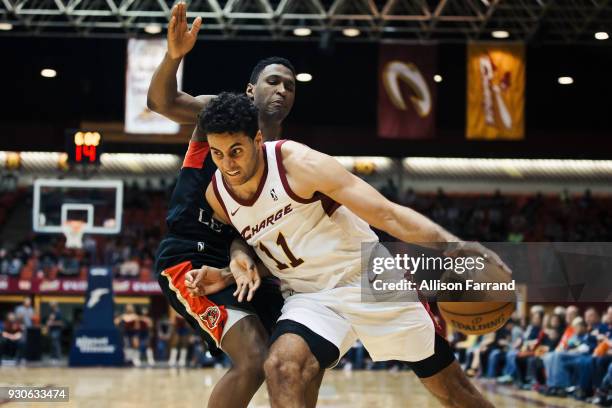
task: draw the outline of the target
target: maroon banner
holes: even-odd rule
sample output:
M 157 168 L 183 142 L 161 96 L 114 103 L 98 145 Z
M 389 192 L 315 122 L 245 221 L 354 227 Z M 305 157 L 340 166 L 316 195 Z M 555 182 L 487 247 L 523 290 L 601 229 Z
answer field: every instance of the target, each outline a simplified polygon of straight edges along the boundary
M 5 294 L 38 294 L 43 295 L 50 294 L 73 295 L 82 295 L 86 293 L 87 287 L 87 280 L 71 279 L 37 280 L 39 279 L 25 280 L 12 277 L 0 277 L 0 295 Z M 161 289 L 156 281 L 113 280 L 113 288 L 115 295 L 154 295 L 161 294 Z
M 433 138 L 435 134 L 435 113 L 436 87 L 433 78 L 437 69 L 437 47 L 431 46 L 387 44 L 381 44 L 379 51 L 378 90 L 378 137 L 400 139 L 422 139 Z

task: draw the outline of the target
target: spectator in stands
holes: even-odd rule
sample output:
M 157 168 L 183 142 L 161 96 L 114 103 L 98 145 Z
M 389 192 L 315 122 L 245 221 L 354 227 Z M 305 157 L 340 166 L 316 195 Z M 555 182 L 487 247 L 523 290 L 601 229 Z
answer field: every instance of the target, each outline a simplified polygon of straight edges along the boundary
M 119 271 L 119 277 L 127 279 L 135 279 L 139 277 L 140 267 L 137 256 L 134 256 L 120 264 Z
M 18 352 L 20 343 L 23 336 L 23 329 L 22 325 L 13 312 L 9 312 L 3 326 L 0 339 L 0 360 L 4 361 L 5 355 L 14 361 L 15 358 L 19 358 Z
M 146 307 L 142 307 L 139 316 L 139 349 L 140 359 L 143 355 L 146 356 L 147 364 L 152 367 L 155 363 L 153 352 L 151 345 L 152 332 L 153 326 L 153 322 L 149 315 L 149 309 Z
M 132 304 L 126 305 L 124 313 L 117 316 L 114 321 L 115 325 L 122 330 L 124 342 L 124 354 L 126 361 L 131 362 L 135 367 L 139 367 L 141 364 L 139 353 L 139 330 L 140 318 Z
M 32 307 L 31 302 L 31 298 L 28 296 L 24 298 L 24 299 L 21 305 L 17 306 L 14 311 L 17 318 L 24 325 L 25 329 L 27 329 L 33 326 L 34 313 L 34 309 Z
M 489 378 L 497 378 L 500 374 L 500 370 L 505 360 L 506 354 L 511 348 L 514 345 L 518 344 L 521 340 L 523 331 L 518 323 L 517 315 L 515 313 L 505 325 L 504 330 L 500 330 L 500 335 L 496 334 L 496 341 L 499 346 L 491 351 L 487 364 L 487 369 L 484 375 Z
M 515 381 L 521 383 L 524 379 L 520 377 L 520 373 L 517 367 L 517 357 L 524 355 L 532 355 L 542 339 L 543 335 L 543 330 L 542 326 L 544 314 L 542 306 L 535 306 L 531 308 L 530 323 L 527 327 L 520 341 L 514 345 L 513 349 L 506 353 L 506 361 L 504 371 L 504 375 L 497 379 L 498 383 L 506 384 Z
M 9 267 L 10 265 L 10 261 L 8 255 L 8 251 L 3 247 L 1 248 L 0 249 L 0 275 L 8 275 Z
M 595 336 L 607 330 L 606 324 L 601 323 L 601 318 L 599 313 L 594 307 L 590 307 L 585 311 L 584 318 L 587 325 L 587 331 Z
M 166 315 L 158 320 L 157 325 L 157 344 L 156 348 L 158 360 L 166 360 L 168 357 L 168 353 L 169 345 L 173 332 L 173 326 L 171 322 Z
M 612 306 L 609 306 L 604 316 L 602 328 L 606 328 L 601 332 L 596 334 L 598 344 L 593 353 L 590 367 L 586 362 L 581 368 L 580 377 L 586 377 L 590 375 L 592 379 L 592 385 L 595 389 L 595 394 L 594 403 L 604 403 L 606 400 L 611 404 L 607 406 L 612 406 L 612 394 L 610 394 L 610 379 L 609 377 L 607 385 L 605 381 L 606 372 L 610 372 L 612 365 Z
M 586 322 L 580 317 L 576 317 L 572 323 L 574 330 L 574 334 L 568 341 L 565 351 L 554 352 L 549 360 L 545 360 L 545 365 L 547 377 L 547 395 L 562 396 L 567 396 L 566 388 L 570 387 L 571 383 L 571 373 L 578 371 L 579 365 L 585 360 L 580 358 L 585 355 L 590 355 L 596 347 L 597 343 L 595 336 L 591 335 L 588 331 Z M 581 378 L 580 387 L 582 388 L 583 381 Z
M 567 343 L 570 338 L 574 335 L 574 328 L 572 325 L 572 323 L 579 313 L 579 309 L 576 306 L 572 305 L 567 307 L 565 314 L 565 327 L 566 327 L 556 348 L 556 351 L 563 351 L 567 347 Z
M 61 337 L 63 329 L 65 325 L 59 305 L 53 301 L 50 305 L 51 310 L 45 321 L 45 326 L 47 334 L 49 337 L 51 348 L 51 357 L 52 361 L 60 360 L 62 355 L 61 348 Z

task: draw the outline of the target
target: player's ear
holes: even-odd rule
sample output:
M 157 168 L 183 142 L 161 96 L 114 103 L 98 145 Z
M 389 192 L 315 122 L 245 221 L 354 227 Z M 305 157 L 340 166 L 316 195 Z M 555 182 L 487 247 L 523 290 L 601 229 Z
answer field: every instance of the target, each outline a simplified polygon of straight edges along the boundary
M 254 139 L 255 144 L 258 146 L 260 146 L 263 142 L 263 135 L 261 130 L 258 130 L 256 135 Z
M 246 94 L 252 101 L 254 98 L 254 85 L 248 82 L 246 90 Z

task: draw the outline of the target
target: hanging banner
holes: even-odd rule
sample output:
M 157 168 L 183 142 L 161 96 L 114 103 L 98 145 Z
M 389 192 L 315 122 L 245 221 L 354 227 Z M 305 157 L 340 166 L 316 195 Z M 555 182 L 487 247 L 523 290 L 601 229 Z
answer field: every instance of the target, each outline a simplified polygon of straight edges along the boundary
M 435 137 L 435 111 L 436 87 L 433 78 L 437 68 L 437 48 L 433 46 L 401 45 L 394 44 L 381 44 L 379 54 L 378 87 L 378 135 L 383 138 L 404 139 L 423 139 Z
M 126 79 L 125 118 L 125 133 L 176 134 L 179 130 L 179 125 L 148 109 L 146 103 L 148 90 L 153 73 L 164 57 L 166 50 L 166 39 L 128 39 L 128 51 Z M 182 61 L 177 74 L 177 83 L 180 90 L 182 81 L 183 65 Z
M 467 114 L 466 135 L 467 139 L 493 140 L 519 140 L 524 138 L 525 55 L 523 43 L 502 44 L 492 43 L 481 44 L 472 42 L 468 46 L 467 73 L 468 78 L 467 95 Z

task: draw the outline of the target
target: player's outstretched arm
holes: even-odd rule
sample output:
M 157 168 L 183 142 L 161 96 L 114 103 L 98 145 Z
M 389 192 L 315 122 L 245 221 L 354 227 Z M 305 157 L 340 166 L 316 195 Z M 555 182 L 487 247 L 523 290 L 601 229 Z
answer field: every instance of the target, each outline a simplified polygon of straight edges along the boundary
M 456 242 L 460 240 L 440 226 L 412 209 L 391 202 L 370 185 L 361 179 L 347 171 L 336 159 L 295 142 L 285 142 L 282 147 L 283 162 L 286 169 L 290 186 L 299 196 L 306 198 L 310 197 L 317 191 L 325 194 L 350 210 L 373 227 L 384 231 L 405 242 L 422 243 L 422 244 Z
M 295 142 L 287 142 L 282 145 L 281 152 L 289 183 L 293 191 L 302 197 L 308 198 L 318 191 L 325 194 L 350 210 L 373 227 L 384 231 L 404 242 L 414 243 L 442 250 L 449 256 L 455 256 L 462 253 L 466 255 L 481 255 L 489 259 L 508 272 L 511 272 L 498 255 L 478 243 L 463 241 L 423 215 L 407 207 L 391 202 L 370 185 L 361 179 L 347 171 L 336 159 Z
M 197 17 L 189 30 L 186 14 L 186 3 L 180 2 L 173 7 L 167 35 L 168 50 L 163 60 L 153 75 L 147 96 L 147 104 L 148 108 L 176 122 L 183 124 L 196 124 L 198 114 L 203 108 L 214 96 L 210 95 L 202 95 L 195 97 L 178 90 L 176 76 L 181 60 L 194 47 L 202 22 L 201 17 Z

